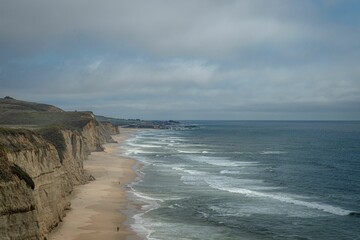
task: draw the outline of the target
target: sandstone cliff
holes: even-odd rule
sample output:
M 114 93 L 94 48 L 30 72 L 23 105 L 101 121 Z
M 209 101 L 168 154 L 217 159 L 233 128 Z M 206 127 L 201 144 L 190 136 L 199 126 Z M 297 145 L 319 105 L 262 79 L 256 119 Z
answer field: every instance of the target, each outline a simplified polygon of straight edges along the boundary
M 112 122 L 100 122 L 101 124 L 107 132 L 111 135 L 115 135 L 120 133 L 119 128 L 111 123 Z
M 39 226 L 35 208 L 35 200 L 33 194 L 33 190 L 27 185 L 25 181 L 20 178 L 12 172 L 12 168 L 14 165 L 7 161 L 6 155 L 0 149 L 0 166 L 1 170 L 0 179 L 0 225 L 1 239 L 26 239 L 35 240 L 40 239 L 39 232 Z
M 83 171 L 83 162 L 91 151 L 99 151 L 103 149 L 102 144 L 113 140 L 103 126 L 96 121 L 91 112 L 79 113 L 79 121 L 67 122 L 53 126 L 44 126 L 30 130 L 22 129 L 0 128 L 0 239 L 46 239 L 46 235 L 61 221 L 65 214 L 65 210 L 70 208 L 69 194 L 70 196 L 74 185 L 86 183 L 86 177 Z M 65 113 L 56 112 L 56 114 L 67 114 Z

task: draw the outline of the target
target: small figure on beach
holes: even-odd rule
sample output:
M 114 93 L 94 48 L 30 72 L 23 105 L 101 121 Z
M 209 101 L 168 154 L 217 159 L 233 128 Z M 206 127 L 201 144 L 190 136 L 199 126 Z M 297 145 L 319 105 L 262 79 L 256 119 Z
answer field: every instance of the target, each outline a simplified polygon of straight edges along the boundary
M 117 228 L 117 231 L 119 231 L 119 225 Z

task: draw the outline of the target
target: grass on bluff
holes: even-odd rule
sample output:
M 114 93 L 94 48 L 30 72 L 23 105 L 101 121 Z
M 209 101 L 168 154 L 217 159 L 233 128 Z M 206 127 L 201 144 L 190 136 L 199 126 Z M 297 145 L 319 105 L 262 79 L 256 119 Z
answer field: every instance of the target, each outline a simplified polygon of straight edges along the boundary
M 49 142 L 54 145 L 58 152 L 60 158 L 61 164 L 63 161 L 64 157 L 64 153 L 66 149 L 66 146 L 64 137 L 62 133 L 61 132 L 61 128 L 57 126 L 53 126 L 51 127 L 47 127 L 36 130 L 36 132 L 40 134 L 43 138 Z
M 51 112 L 61 112 L 64 111 L 57 107 L 51 105 L 39 103 L 30 102 L 14 99 L 10 97 L 6 97 L 4 98 L 0 98 L 0 112 L 15 111 L 30 111 Z
M 28 127 L 26 126 L 39 127 L 58 126 L 65 129 L 76 130 L 82 129 L 92 118 L 89 112 L 19 112 L 13 111 L 15 112 L 4 112 L 0 113 L 0 125 L 15 126 L 20 126 Z
M 52 126 L 48 127 L 45 127 L 34 130 L 23 129 L 9 128 L 0 128 L 0 137 L 5 136 L 12 136 L 14 137 L 19 136 L 23 136 L 30 141 L 33 145 L 39 143 L 34 137 L 42 138 L 48 142 L 54 145 L 58 152 L 61 163 L 63 162 L 64 157 L 64 153 L 66 149 L 66 145 L 64 137 L 61 132 L 62 128 L 58 126 Z M 22 144 L 17 143 L 13 143 L 10 141 L 4 143 L 0 141 L 0 158 L 2 153 L 11 152 L 15 152 L 27 149 L 32 146 L 27 145 L 26 143 Z M 41 147 L 44 145 L 40 145 L 37 147 Z
M 58 152 L 61 163 L 63 162 L 66 145 L 64 137 L 61 131 L 65 129 L 70 130 L 81 130 L 90 122 L 94 120 L 93 115 L 89 112 L 66 112 L 54 106 L 22 101 L 8 97 L 0 100 L 0 180 L 10 180 L 14 174 L 25 181 L 30 188 L 34 189 L 35 185 L 26 172 L 16 165 L 8 165 L 5 153 L 21 151 L 34 147 L 43 147 L 42 141 L 39 141 L 35 138 L 41 138 L 54 145 Z M 11 141 L 12 137 L 20 136 L 25 137 L 29 141 Z M 8 171 L 5 171 L 5 166 Z
M 66 112 L 59 108 L 51 105 L 39 103 L 30 102 L 14 99 L 10 97 L 6 97 L 4 98 L 0 98 L 0 125 L 13 128 L 25 128 L 29 129 L 40 128 L 51 126 L 58 126 L 65 129 L 74 130 L 78 130 L 83 128 L 87 123 L 93 119 L 91 112 Z
M 6 138 L 8 136 L 12 136 L 14 137 L 19 136 L 23 136 L 31 142 L 36 145 L 38 142 L 35 138 L 36 134 L 30 130 L 26 129 L 5 128 L 1 127 L 0 128 L 0 138 L 4 137 L 4 141 L 0 141 L 0 150 L 4 152 L 15 152 L 30 148 L 29 147 L 28 144 L 24 143 L 16 143 L 11 141 L 7 141 Z

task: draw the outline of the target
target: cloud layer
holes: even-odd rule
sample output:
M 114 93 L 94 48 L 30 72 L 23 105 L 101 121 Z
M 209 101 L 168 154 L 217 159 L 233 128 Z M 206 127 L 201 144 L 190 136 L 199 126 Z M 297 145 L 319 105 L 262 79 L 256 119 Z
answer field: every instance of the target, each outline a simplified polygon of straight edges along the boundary
M 360 119 L 360 71 L 357 65 L 360 61 L 360 5 L 355 1 L 210 1 L 96 1 L 92 0 L 64 1 L 0 1 L 0 94 L 35 101 L 51 102 L 69 110 L 80 109 L 90 109 L 97 113 L 120 117 L 196 119 Z

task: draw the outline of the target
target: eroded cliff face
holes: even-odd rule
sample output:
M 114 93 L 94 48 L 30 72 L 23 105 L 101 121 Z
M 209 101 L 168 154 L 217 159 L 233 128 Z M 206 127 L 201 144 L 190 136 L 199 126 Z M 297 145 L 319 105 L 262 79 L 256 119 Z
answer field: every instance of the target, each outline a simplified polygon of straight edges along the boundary
M 60 157 L 61 162 L 68 180 L 71 185 L 75 185 L 82 184 L 86 182 L 86 178 L 83 173 L 83 162 L 86 158 L 89 153 L 86 148 L 86 140 L 81 134 L 76 131 L 62 130 L 61 133 L 63 135 L 65 144 L 65 149 Z
M 60 222 L 65 215 L 65 210 L 70 208 L 70 202 L 69 197 L 75 185 L 86 183 L 87 179 L 83 171 L 83 162 L 91 151 L 98 151 L 103 149 L 101 145 L 112 139 L 96 121 L 90 120 L 82 129 L 74 130 L 59 129 L 56 135 L 46 135 L 28 130 L 6 130 L 0 131 L 0 156 L 1 160 L 0 183 L 0 239 L 45 239 L 46 235 Z
M 28 219 L 31 218 L 37 223 L 38 229 L 35 235 L 41 240 L 51 229 L 55 227 L 64 216 L 64 210 L 70 207 L 70 203 L 68 197 L 72 190 L 73 184 L 68 178 L 68 174 L 65 167 L 61 163 L 58 153 L 55 147 L 36 134 L 29 131 L 22 130 L 22 133 L 6 134 L 0 136 L 2 146 L 4 150 L 7 163 L 13 166 L 17 166 L 29 176 L 35 185 L 33 190 L 21 176 L 16 176 L 20 181 L 21 186 L 18 190 L 13 184 L 19 185 L 18 181 L 6 183 L 2 185 L 1 193 L 5 189 L 9 194 L 9 206 L 30 203 L 34 211 L 28 212 L 24 215 L 24 211 L 18 207 L 15 211 L 3 213 L 2 218 L 10 219 L 16 216 L 14 224 L 20 225 L 26 223 L 30 225 Z M 27 239 L 32 237 L 27 235 L 27 232 L 23 232 L 24 235 L 17 238 L 10 237 L 5 239 Z M 10 228 L 3 231 L 10 236 L 13 234 Z M 12 171 L 13 175 L 17 174 Z M 25 181 L 25 187 L 23 186 Z
M 35 200 L 31 188 L 22 180 L 14 174 L 11 169 L 12 164 L 8 162 L 5 155 L 1 149 L 0 152 L 0 166 L 1 170 L 0 181 L 0 225 L 1 239 L 27 239 L 36 240 L 40 238 L 39 233 L 39 226 L 35 206 Z
M 104 128 L 110 135 L 115 135 L 120 133 L 119 128 L 111 123 L 112 122 L 101 122 L 101 126 L 102 124 Z

